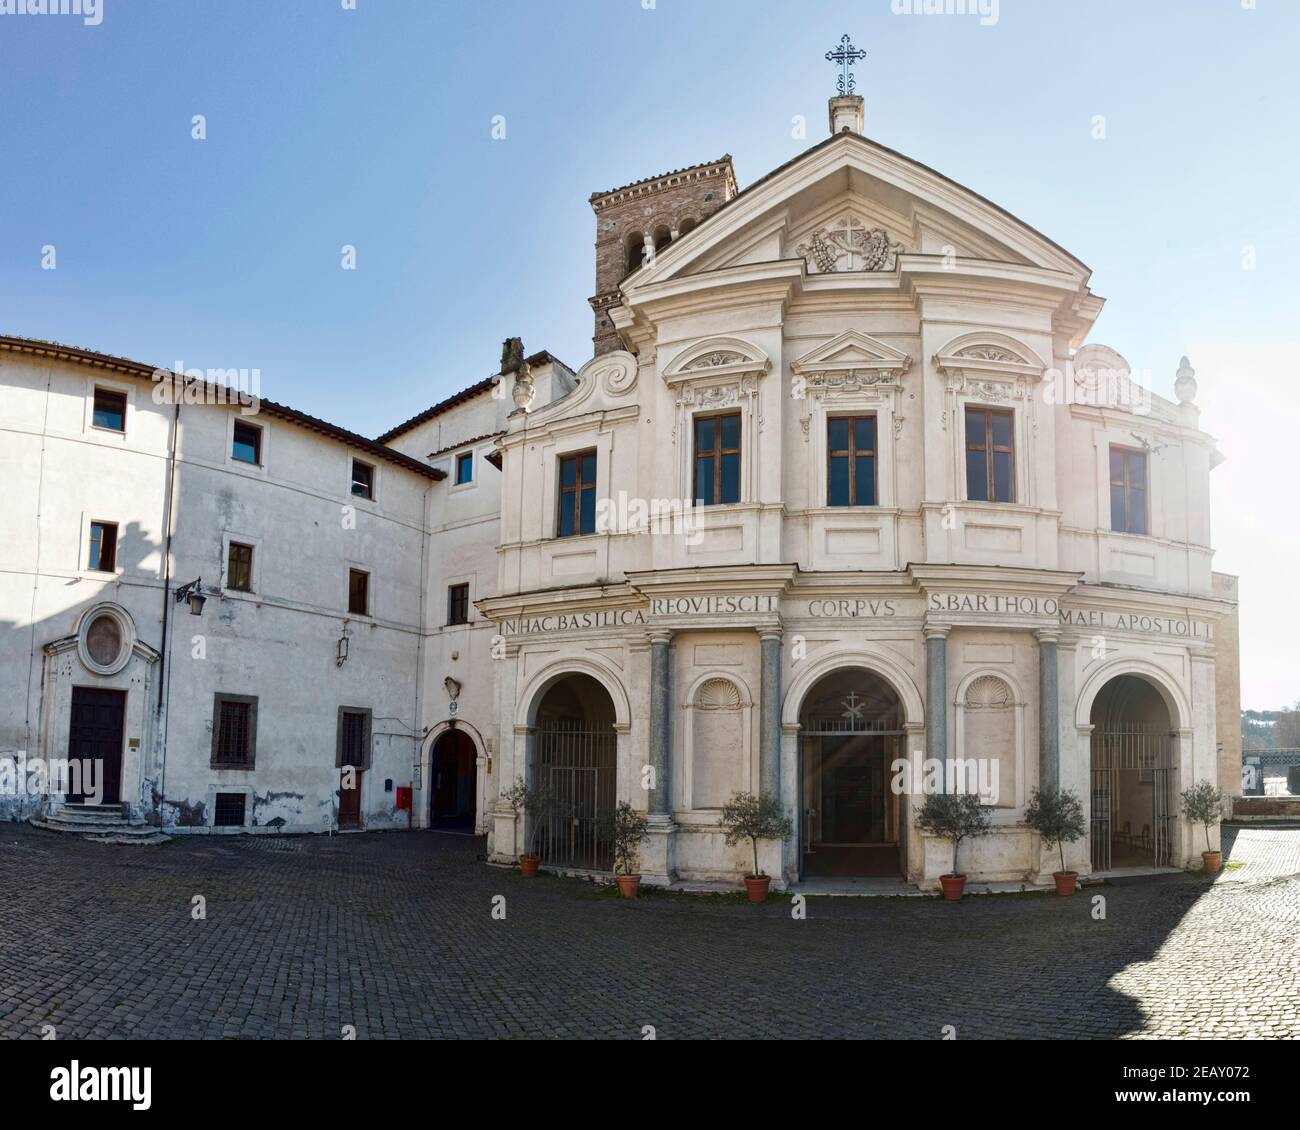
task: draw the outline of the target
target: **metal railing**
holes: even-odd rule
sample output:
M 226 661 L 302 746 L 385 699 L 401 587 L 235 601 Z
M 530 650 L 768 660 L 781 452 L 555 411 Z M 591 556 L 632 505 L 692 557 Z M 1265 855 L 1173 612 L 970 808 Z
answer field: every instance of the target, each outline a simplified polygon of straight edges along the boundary
M 612 867 L 612 853 L 604 822 L 616 805 L 616 736 L 613 729 L 584 729 L 581 719 L 555 719 L 541 722 L 534 731 L 534 753 L 531 776 L 534 784 L 546 792 L 550 802 L 538 833 L 539 854 L 544 862 L 556 866 L 605 871 Z

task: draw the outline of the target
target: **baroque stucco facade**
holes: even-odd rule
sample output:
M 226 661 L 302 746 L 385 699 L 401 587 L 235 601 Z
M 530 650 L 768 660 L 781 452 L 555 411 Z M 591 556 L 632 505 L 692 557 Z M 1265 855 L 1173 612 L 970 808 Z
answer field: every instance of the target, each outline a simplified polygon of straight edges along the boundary
M 174 829 L 209 831 L 218 793 L 248 793 L 244 831 L 313 831 L 338 825 L 338 710 L 363 706 L 372 716 L 360 821 L 371 829 L 437 825 L 437 791 L 453 778 L 493 859 L 509 860 L 531 833 L 502 796 L 515 779 L 564 783 L 567 808 L 544 822 L 544 855 L 557 867 L 607 866 L 598 817 L 624 799 L 650 819 L 640 863 L 646 881 L 736 880 L 749 869 L 746 846 L 725 844 L 719 807 L 735 791 L 768 792 L 793 821 L 790 839 L 763 843 L 760 867 L 791 885 L 839 850 L 848 875 L 870 855 L 872 872 L 930 886 L 952 864 L 948 847 L 919 833 L 913 818 L 926 766 L 977 765 L 996 773 L 991 834 L 962 848 L 961 869 L 980 879 L 1039 881 L 1056 866 L 1022 820 L 1033 788 L 1059 785 L 1077 792 L 1094 819 L 1066 862 L 1084 872 L 1116 863 L 1097 849 L 1099 805 L 1108 839 L 1156 864 L 1191 865 L 1199 854 L 1175 798 L 1192 781 L 1221 779 L 1216 703 L 1232 702 L 1236 665 L 1218 663 L 1222 627 L 1233 625 L 1235 581 L 1212 572 L 1207 478 L 1220 455 L 1200 424 L 1191 369 L 1181 369 L 1172 399 L 1143 390 L 1115 351 L 1086 341 L 1101 308 L 1084 263 L 991 202 L 863 136 L 860 99 L 831 100 L 832 137 L 740 192 L 727 158 L 598 194 L 594 358 L 575 373 L 547 353 L 505 357 L 502 370 L 372 441 L 272 404 L 254 418 L 267 429 L 261 464 L 241 467 L 228 453 L 237 406 L 157 403 L 150 367 L 15 337 L 0 343 L 8 523 L 3 591 L 5 708 L 0 715 L 0 752 L 66 752 L 72 688 L 102 686 L 125 694 L 121 798 L 134 814 Z M 871 419 L 872 499 L 842 506 L 828 494 L 834 420 Z M 981 501 L 968 479 L 967 411 L 988 409 L 1010 428 L 1003 501 Z M 210 763 L 216 693 L 258 696 L 256 765 L 237 772 Z M 733 417 L 734 499 L 696 508 L 697 419 Z M 1146 469 L 1146 528 L 1126 533 L 1112 522 L 1111 449 L 1134 452 Z M 597 523 L 562 531 L 565 457 L 589 454 Z M 111 672 L 86 659 L 85 628 L 104 607 L 122 615 L 130 652 Z M 84 568 L 85 523 L 98 515 L 119 523 L 124 550 L 111 578 Z M 179 582 L 209 577 L 205 657 L 195 658 L 189 617 L 164 614 Z M 129 393 L 128 428 L 119 436 L 90 426 L 88 398 L 102 384 Z M 231 538 L 256 547 L 254 591 L 234 593 L 223 575 Z M 348 565 L 372 571 L 375 606 L 361 618 L 346 613 Z M 1100 735 L 1146 734 L 1137 760 L 1099 768 Z M 358 502 L 348 489 L 354 459 L 376 467 L 376 497 Z M 16 816 L 65 804 L 58 795 L 0 802 Z M 445 775 L 435 752 L 455 737 L 470 761 Z M 469 617 L 450 623 L 448 588 L 468 585 Z M 906 762 L 901 792 L 871 775 Z M 395 807 L 401 788 L 413 790 L 410 814 Z M 661 501 L 668 521 L 645 521 Z

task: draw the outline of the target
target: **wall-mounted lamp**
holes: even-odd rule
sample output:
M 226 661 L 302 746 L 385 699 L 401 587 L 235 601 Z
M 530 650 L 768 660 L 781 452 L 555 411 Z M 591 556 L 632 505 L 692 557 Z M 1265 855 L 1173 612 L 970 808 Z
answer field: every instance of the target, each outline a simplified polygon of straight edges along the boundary
M 344 623 L 342 634 L 337 642 L 336 649 L 336 666 L 341 668 L 348 659 L 349 651 L 349 643 L 350 635 L 347 625 L 347 620 Z
M 188 602 L 191 615 L 200 616 L 208 595 L 203 592 L 201 577 L 194 581 L 184 584 L 177 589 L 174 595 L 175 602 L 179 605 L 183 600 Z

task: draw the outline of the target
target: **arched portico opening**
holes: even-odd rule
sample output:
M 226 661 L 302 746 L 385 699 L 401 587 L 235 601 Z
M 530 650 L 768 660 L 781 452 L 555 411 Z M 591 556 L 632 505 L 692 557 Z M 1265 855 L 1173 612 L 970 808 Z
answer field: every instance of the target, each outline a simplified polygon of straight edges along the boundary
M 529 751 L 529 782 L 544 790 L 549 802 L 537 830 L 536 848 L 544 863 L 561 867 L 608 871 L 613 864 L 604 821 L 616 804 L 616 707 L 609 693 L 591 674 L 573 673 L 560 676 L 545 689 L 537 703 L 530 730 Z
M 800 874 L 805 877 L 898 876 L 902 870 L 900 848 L 907 828 L 903 797 L 893 793 L 891 765 L 904 748 L 904 709 L 896 692 L 884 678 L 870 670 L 854 667 L 835 670 L 823 676 L 810 689 L 800 707 L 799 787 L 800 791 Z
M 1099 873 L 1130 867 L 1170 866 L 1172 862 L 1176 791 L 1176 733 L 1170 709 L 1161 690 L 1141 675 L 1117 674 L 1102 686 L 1091 705 L 1090 804 L 1090 841 L 1092 870 Z
M 454 727 L 446 730 L 435 739 L 430 755 L 430 799 L 429 828 L 447 831 L 473 832 L 476 826 L 477 756 L 473 740 L 465 730 Z

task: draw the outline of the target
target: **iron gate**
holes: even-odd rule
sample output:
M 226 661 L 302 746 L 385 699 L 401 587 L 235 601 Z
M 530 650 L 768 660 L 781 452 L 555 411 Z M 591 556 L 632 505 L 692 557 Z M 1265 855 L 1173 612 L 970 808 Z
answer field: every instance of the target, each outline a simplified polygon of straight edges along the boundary
M 1151 866 L 1170 866 L 1173 773 L 1171 736 L 1168 731 L 1134 725 L 1093 732 L 1091 748 L 1091 772 L 1090 835 L 1092 867 L 1094 871 L 1110 871 L 1113 866 L 1114 845 L 1117 840 L 1150 856 Z M 1150 784 L 1149 813 L 1138 828 L 1134 827 L 1133 808 L 1120 809 L 1120 798 L 1123 790 L 1139 789 Z
M 562 718 L 541 720 L 534 732 L 534 751 L 531 780 L 544 791 L 549 801 L 538 832 L 538 852 L 544 862 L 557 866 L 604 871 L 612 868 L 612 855 L 605 821 L 616 805 L 616 735 L 612 729 L 585 730 L 583 720 Z

